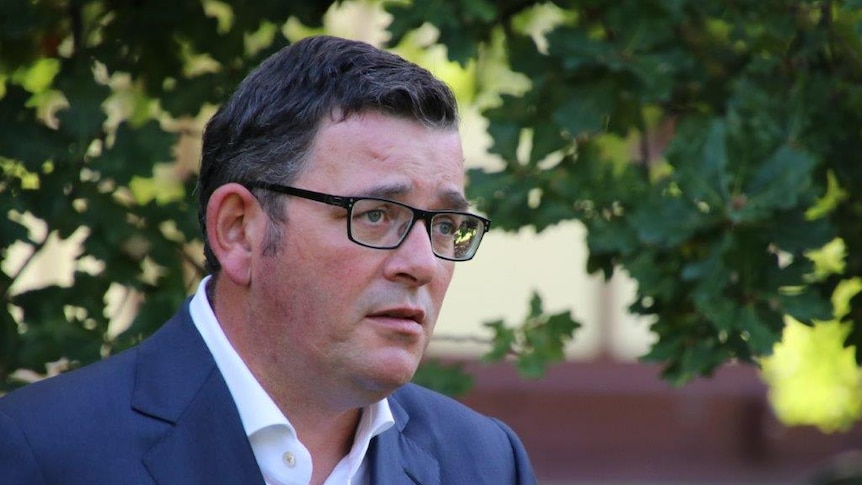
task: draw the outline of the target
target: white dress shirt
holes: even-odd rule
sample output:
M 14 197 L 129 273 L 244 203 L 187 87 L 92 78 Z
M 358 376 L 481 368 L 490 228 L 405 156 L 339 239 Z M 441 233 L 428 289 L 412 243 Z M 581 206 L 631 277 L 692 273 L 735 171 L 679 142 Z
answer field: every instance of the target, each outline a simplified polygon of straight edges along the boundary
M 309 452 L 299 439 L 294 428 L 253 375 L 225 335 L 206 296 L 206 286 L 211 277 L 207 276 L 201 282 L 190 304 L 190 313 L 193 321 L 213 356 L 237 407 L 245 431 L 248 437 L 257 462 L 268 485 L 307 485 L 312 477 L 312 460 Z M 386 398 L 363 408 L 350 452 L 338 463 L 326 480 L 325 485 L 370 485 L 366 453 L 372 438 L 390 428 L 395 422 Z

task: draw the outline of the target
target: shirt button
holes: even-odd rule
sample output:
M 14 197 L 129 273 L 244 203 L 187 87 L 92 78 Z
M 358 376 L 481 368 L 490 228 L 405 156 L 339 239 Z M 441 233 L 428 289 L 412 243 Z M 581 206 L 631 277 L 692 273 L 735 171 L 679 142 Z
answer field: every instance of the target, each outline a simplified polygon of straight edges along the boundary
M 293 468 L 296 464 L 296 459 L 293 453 L 289 452 L 285 452 L 282 457 L 284 462 L 287 466 Z

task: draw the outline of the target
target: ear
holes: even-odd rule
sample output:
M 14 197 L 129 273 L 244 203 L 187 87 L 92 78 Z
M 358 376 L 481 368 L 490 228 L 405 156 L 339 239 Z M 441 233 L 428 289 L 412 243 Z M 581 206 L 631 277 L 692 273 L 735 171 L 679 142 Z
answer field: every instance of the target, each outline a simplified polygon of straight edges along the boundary
M 221 273 L 237 285 L 247 286 L 251 280 L 252 258 L 266 228 L 266 216 L 254 195 L 241 184 L 230 183 L 221 186 L 214 191 L 207 204 L 206 213 L 207 236 L 211 247 L 221 266 Z

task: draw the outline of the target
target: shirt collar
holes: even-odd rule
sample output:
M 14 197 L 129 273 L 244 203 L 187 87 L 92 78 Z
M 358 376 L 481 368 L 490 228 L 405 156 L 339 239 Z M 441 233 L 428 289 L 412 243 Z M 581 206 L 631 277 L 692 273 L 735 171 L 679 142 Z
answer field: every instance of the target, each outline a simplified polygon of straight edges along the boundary
M 207 275 L 200 283 L 197 290 L 190 303 L 190 313 L 193 321 L 213 356 L 218 367 L 236 404 L 247 437 L 264 428 L 275 425 L 286 425 L 295 436 L 295 429 L 256 379 L 228 340 L 217 319 L 206 295 L 206 287 L 212 277 Z M 366 448 L 369 440 L 394 425 L 394 419 L 387 399 L 385 398 L 364 408 L 360 422 L 355 435 L 354 446 L 364 442 Z

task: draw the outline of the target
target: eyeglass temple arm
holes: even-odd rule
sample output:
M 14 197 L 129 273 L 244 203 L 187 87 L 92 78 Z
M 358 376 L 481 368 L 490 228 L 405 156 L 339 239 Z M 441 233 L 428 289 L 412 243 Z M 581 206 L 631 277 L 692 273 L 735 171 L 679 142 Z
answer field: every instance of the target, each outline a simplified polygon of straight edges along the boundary
M 342 207 L 346 208 L 350 206 L 353 201 L 349 198 L 341 197 L 297 188 L 264 182 L 254 182 L 247 185 L 250 188 L 260 188 L 299 197 L 324 203 L 330 205 Z

